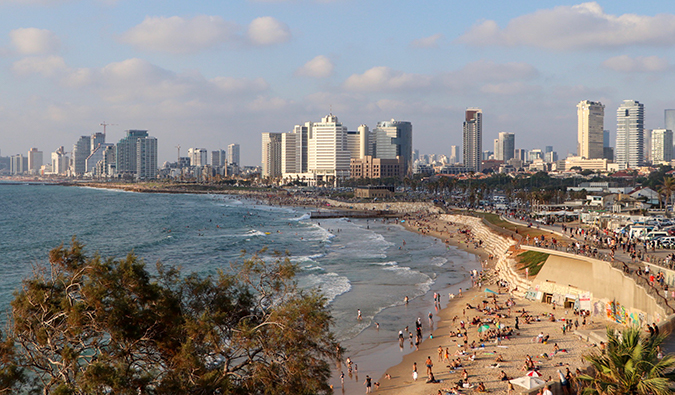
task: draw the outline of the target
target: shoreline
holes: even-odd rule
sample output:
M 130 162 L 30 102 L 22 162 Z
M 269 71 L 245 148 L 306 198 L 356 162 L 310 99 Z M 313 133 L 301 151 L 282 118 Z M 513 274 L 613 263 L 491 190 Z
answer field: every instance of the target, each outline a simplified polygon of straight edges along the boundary
M 523 377 L 527 371 L 520 371 L 526 355 L 531 355 L 537 364 L 544 380 L 557 381 L 557 370 L 569 368 L 574 373 L 577 367 L 582 370 L 586 367 L 579 356 L 592 346 L 571 333 L 562 335 L 560 318 L 576 318 L 570 310 L 560 309 L 550 312 L 550 306 L 517 298 L 512 309 L 524 309 L 534 318 L 532 324 L 524 324 L 521 317 L 519 327 L 508 340 L 502 340 L 500 345 L 481 341 L 484 346 L 472 349 L 465 355 L 456 355 L 462 343 L 462 338 L 450 336 L 450 331 L 459 330 L 461 319 L 468 323 L 474 317 L 483 317 L 479 312 L 464 308 L 467 303 L 474 307 L 487 299 L 483 289 L 489 285 L 482 287 L 472 287 L 464 292 L 461 298 L 457 297 L 448 302 L 446 306 L 436 314 L 434 336 L 421 343 L 419 350 L 403 355 L 403 361 L 391 367 L 380 377 L 376 378 L 380 385 L 378 393 L 390 394 L 435 395 L 440 390 L 450 390 L 462 377 L 462 369 L 466 369 L 474 386 L 479 382 L 483 382 L 490 393 L 507 394 L 507 385 L 497 377 L 503 371 L 511 378 Z M 424 217 L 406 219 L 405 226 L 409 231 L 438 238 L 466 252 L 481 257 L 481 262 L 485 262 L 484 269 L 493 282 L 498 280 L 495 270 L 496 259 L 490 259 L 490 254 L 470 241 L 470 236 L 460 235 L 459 231 L 468 227 L 458 224 L 450 224 L 434 214 Z M 426 384 L 425 360 L 429 355 L 435 366 L 433 372 L 439 383 Z M 449 361 L 445 360 L 445 348 L 449 351 L 450 359 L 461 359 L 463 367 L 452 371 L 448 367 Z M 511 296 L 501 290 L 496 284 L 491 284 L 490 289 L 500 293 L 496 297 L 501 305 Z M 509 318 L 501 318 L 497 321 L 513 328 L 516 314 L 510 309 Z M 548 344 L 531 342 L 541 332 L 550 336 Z M 469 344 L 479 336 L 474 326 L 468 325 Z M 417 363 L 418 379 L 413 381 L 412 372 L 413 362 Z M 604 322 L 595 323 L 587 322 L 586 328 L 603 326 Z M 504 362 L 495 363 L 495 355 L 503 354 Z M 553 348 L 555 343 L 565 352 L 554 354 Z M 443 357 L 439 363 L 438 346 L 443 348 Z M 551 321 L 548 314 L 556 314 L 556 321 Z M 459 388 L 462 394 L 474 391 Z M 471 360 L 470 355 L 475 352 L 475 359 Z

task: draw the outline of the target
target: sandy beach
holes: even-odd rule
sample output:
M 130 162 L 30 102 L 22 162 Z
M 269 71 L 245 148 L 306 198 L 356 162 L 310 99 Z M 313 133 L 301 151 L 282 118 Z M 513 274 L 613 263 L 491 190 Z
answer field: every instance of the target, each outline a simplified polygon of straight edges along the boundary
M 563 334 L 562 327 L 567 320 L 578 321 L 581 330 L 583 319 L 574 315 L 572 311 L 559 308 L 553 311 L 550 305 L 513 298 L 514 305 L 507 307 L 507 302 L 511 297 L 507 288 L 498 288 L 493 259 L 479 245 L 481 241 L 472 239 L 471 232 L 461 233 L 466 227 L 444 221 L 437 215 L 425 215 L 415 218 L 409 217 L 404 224 L 409 230 L 435 237 L 480 257 L 485 265 L 481 286 L 463 290 L 461 297 L 457 293 L 447 306 L 435 315 L 431 324 L 427 317 L 421 317 L 423 341 L 417 350 L 405 355 L 402 362 L 390 368 L 380 377 L 373 377 L 373 381 L 379 383 L 374 392 L 386 394 L 437 394 L 439 390 L 452 388 L 466 373 L 473 388 L 460 388 L 461 393 L 476 392 L 476 386 L 483 381 L 487 391 L 498 394 L 507 393 L 507 382 L 499 379 L 503 371 L 509 379 L 524 376 L 528 371 L 523 368 L 527 355 L 531 357 L 543 379 L 557 381 L 557 369 L 564 373 L 568 367 L 572 373 L 585 366 L 580 356 L 592 346 L 570 332 Z M 478 326 L 470 323 L 475 319 L 491 320 L 490 329 L 497 324 L 512 328 L 512 335 L 497 342 L 495 338 L 485 342 L 479 339 Z M 426 361 L 428 356 L 431 360 L 433 374 L 438 383 L 427 383 Z M 468 350 L 464 349 L 464 337 L 458 337 L 451 333 L 463 332 L 460 321 L 464 321 Z M 495 307 L 495 300 L 498 310 L 492 314 L 487 314 L 475 308 L 486 306 Z M 588 316 L 585 329 L 602 328 L 605 323 L 593 323 Z M 402 331 L 407 326 L 414 334 L 415 322 L 400 323 Z M 404 331 L 404 348 L 411 349 L 409 334 Z M 458 360 L 461 364 L 460 368 L 450 369 L 450 361 Z M 413 363 L 417 364 L 418 380 L 413 380 Z M 549 337 L 546 343 L 537 341 L 538 334 Z M 500 294 L 485 294 L 485 287 Z M 443 301 L 450 299 L 448 294 L 441 296 Z M 519 329 L 515 329 L 516 316 L 519 321 Z M 501 354 L 501 362 L 496 362 Z

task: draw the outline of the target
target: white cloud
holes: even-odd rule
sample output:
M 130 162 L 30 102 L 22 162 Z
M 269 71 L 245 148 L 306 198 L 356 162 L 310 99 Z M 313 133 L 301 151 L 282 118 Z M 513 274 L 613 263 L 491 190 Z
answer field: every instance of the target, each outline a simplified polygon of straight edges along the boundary
M 628 73 L 635 72 L 660 72 L 665 71 L 670 68 L 669 62 L 665 59 L 656 56 L 642 57 L 637 57 L 633 58 L 627 55 L 615 56 L 604 61 L 602 65 L 607 68 L 615 71 Z
M 486 84 L 481 87 L 481 92 L 490 94 L 501 95 L 515 95 L 528 93 L 540 90 L 540 87 L 527 84 L 521 81 L 512 81 L 514 82 L 509 82 L 490 84 Z
M 35 55 L 39 54 L 52 53 L 57 51 L 60 45 L 60 41 L 54 33 L 46 29 L 28 28 L 21 28 L 13 30 L 9 33 L 12 45 L 20 54 L 29 55 Z
M 500 28 L 494 20 L 487 20 L 477 23 L 457 40 L 465 44 L 476 45 L 528 46 L 556 50 L 603 48 L 613 48 L 631 45 L 650 46 L 675 46 L 675 14 L 661 14 L 653 16 L 630 14 L 617 15 L 607 14 L 596 1 L 572 6 L 558 6 L 551 9 L 541 10 L 512 19 L 505 28 Z
M 253 93 L 265 91 L 269 89 L 269 84 L 262 78 L 257 78 L 252 80 L 244 78 L 222 77 L 217 77 L 209 81 L 222 92 L 228 94 L 234 94 Z
M 484 60 L 480 60 L 466 65 L 461 69 L 434 75 L 414 74 L 401 72 L 384 66 L 374 67 L 361 74 L 354 74 L 345 81 L 344 86 L 347 90 L 365 92 L 408 92 L 422 90 L 444 89 L 457 91 L 487 83 L 500 83 L 534 79 L 539 74 L 534 67 L 526 63 L 516 62 L 502 63 L 502 64 Z
M 430 86 L 432 78 L 430 76 L 419 74 L 410 74 L 397 71 L 385 66 L 380 66 L 371 68 L 362 74 L 355 74 L 351 76 L 345 81 L 344 85 L 346 89 L 356 91 L 393 91 L 422 89 Z
M 68 71 L 68 69 L 63 58 L 59 56 L 50 56 L 48 57 L 32 57 L 21 59 L 13 64 L 12 70 L 19 75 L 26 76 L 32 74 L 38 74 L 47 77 L 61 76 Z
M 233 22 L 228 22 L 217 16 L 200 15 L 190 19 L 175 16 L 171 17 L 146 17 L 142 23 L 130 29 L 121 36 L 121 40 L 140 49 L 176 53 L 189 53 L 216 46 L 232 40 L 235 36 L 236 26 Z
M 249 26 L 248 29 L 247 35 L 250 42 L 255 45 L 264 46 L 278 44 L 286 42 L 291 39 L 291 35 L 289 27 L 285 24 L 272 17 L 260 17 L 253 20 Z
M 439 33 L 426 37 L 418 39 L 411 42 L 411 47 L 418 48 L 433 48 L 438 46 L 438 42 L 444 38 L 443 34 Z
M 330 60 L 326 56 L 320 55 L 314 58 L 298 69 L 296 70 L 295 74 L 297 75 L 310 77 L 315 78 L 325 78 L 331 76 L 333 71 L 334 66 Z

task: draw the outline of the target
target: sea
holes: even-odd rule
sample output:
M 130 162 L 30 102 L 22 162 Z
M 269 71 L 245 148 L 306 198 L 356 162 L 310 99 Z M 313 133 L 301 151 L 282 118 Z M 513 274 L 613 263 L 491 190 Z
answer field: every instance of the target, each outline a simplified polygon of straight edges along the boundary
M 151 272 L 157 261 L 181 268 L 182 273 L 216 274 L 218 270 L 230 270 L 230 264 L 241 260 L 243 250 L 249 255 L 265 249 L 262 258 L 272 261 L 275 251 L 285 253 L 301 268 L 296 281 L 304 288 L 318 288 L 326 295 L 334 320 L 332 329 L 352 360 L 358 364 L 358 372 L 346 384 L 347 393 L 363 389 L 362 382 L 366 374 L 377 379 L 390 367 L 399 363 L 411 347 L 398 348 L 398 331 L 410 326 L 420 317 L 426 322 L 429 313 L 434 314 L 448 302 L 448 294 L 470 285 L 470 271 L 481 267 L 478 258 L 433 238 L 409 232 L 396 220 L 338 218 L 334 219 L 310 219 L 310 208 L 270 206 L 250 199 L 227 195 L 136 193 L 117 190 L 49 185 L 0 183 L 0 312 L 8 312 L 14 293 L 37 266 L 47 264 L 49 251 L 62 244 L 69 245 L 73 237 L 84 244 L 87 255 L 121 258 L 132 252 L 144 260 Z M 340 389 L 339 375 L 346 367 L 336 365 L 332 383 Z M 435 291 L 442 295 L 442 306 L 434 305 L 432 295 Z M 363 319 L 356 319 L 359 309 Z

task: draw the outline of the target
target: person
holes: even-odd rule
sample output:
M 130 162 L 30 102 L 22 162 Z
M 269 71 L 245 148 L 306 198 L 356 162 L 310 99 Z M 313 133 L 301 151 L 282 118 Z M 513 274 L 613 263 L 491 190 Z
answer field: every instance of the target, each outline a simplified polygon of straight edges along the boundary
M 545 385 L 542 395 L 553 395 L 552 390 L 551 392 L 550 387 L 547 383 L 547 385 Z
M 510 382 L 508 382 L 507 391 L 507 395 L 509 395 L 514 394 L 515 390 L 513 384 Z
M 509 380 L 507 374 L 502 370 L 500 373 L 500 380 L 503 381 L 507 381 Z
M 372 391 L 372 386 L 371 379 L 369 375 L 366 375 L 366 380 L 365 378 L 364 384 L 366 388 L 366 393 L 371 393 Z
M 476 389 L 477 392 L 487 392 L 486 388 L 483 382 L 479 382 L 479 383 Z
M 413 381 L 416 381 L 418 377 L 417 366 L 417 365 L 415 361 L 413 364 L 413 371 L 412 373 Z
M 344 375 L 345 377 L 343 370 L 340 375 L 340 378 L 342 387 L 344 387 Z
M 426 361 L 426 366 L 427 370 L 426 371 L 427 375 L 432 372 L 433 363 L 430 357 L 429 355 Z
M 428 381 L 427 379 L 426 383 L 439 383 L 439 381 L 435 379 L 435 378 L 432 372 L 430 372 L 428 376 Z
M 358 309 L 357 312 L 357 320 L 362 320 L 362 314 L 360 309 Z

